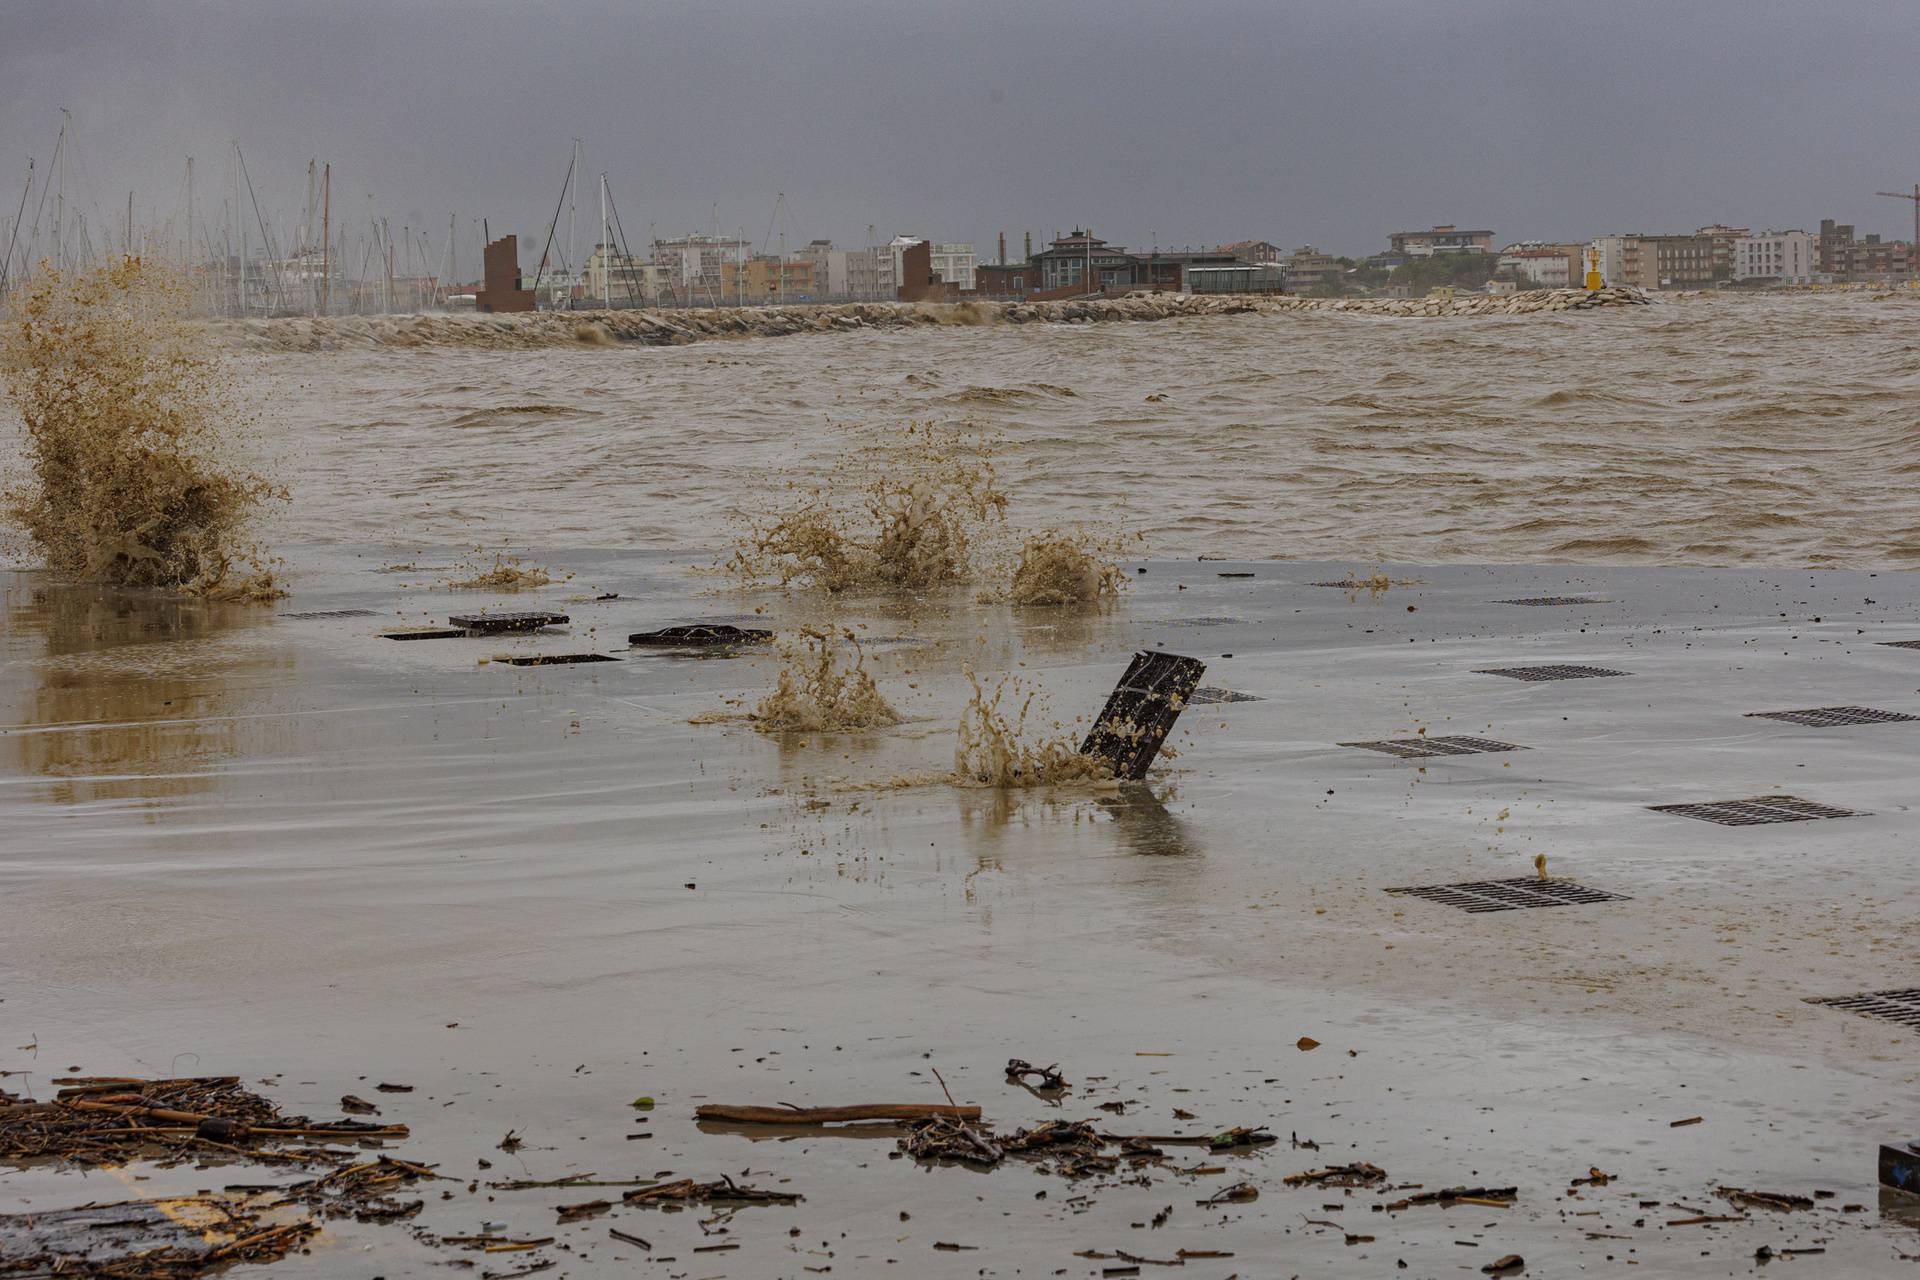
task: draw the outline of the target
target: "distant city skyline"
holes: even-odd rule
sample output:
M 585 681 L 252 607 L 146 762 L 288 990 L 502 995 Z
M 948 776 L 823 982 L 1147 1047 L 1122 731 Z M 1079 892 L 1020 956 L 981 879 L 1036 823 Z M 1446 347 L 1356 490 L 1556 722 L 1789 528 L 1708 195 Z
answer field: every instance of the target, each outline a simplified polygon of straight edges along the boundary
M 1911 236 L 1911 209 L 1876 194 L 1920 180 L 1907 87 L 1920 39 L 1889 0 L 1842 0 L 1822 11 L 1821 29 L 1875 32 L 1869 41 L 1815 39 L 1799 6 L 1776 0 L 1589 6 L 1557 0 L 1355 0 L 1349 3 L 1218 3 L 1173 11 L 1127 0 L 1042 6 L 821 3 L 656 4 L 334 0 L 324 5 L 16 0 L 0 10 L 0 220 L 12 219 L 31 156 L 43 181 L 64 106 L 76 122 L 68 198 L 96 224 L 119 226 L 130 189 L 138 223 L 160 222 L 184 205 L 184 157 L 194 155 L 200 216 L 217 218 L 237 139 L 265 215 L 279 226 L 300 213 L 309 158 L 333 163 L 336 226 L 381 216 L 443 242 L 450 213 L 476 265 L 480 219 L 537 256 L 577 136 L 588 172 L 576 213 L 579 256 L 598 238 L 597 173 L 606 169 L 630 242 L 713 229 L 770 243 L 776 194 L 786 195 L 788 249 L 820 237 L 853 248 L 902 233 L 970 243 L 990 262 L 1003 232 L 1012 257 L 1079 226 L 1127 248 L 1219 245 L 1253 238 L 1358 257 L 1383 250 L 1391 233 L 1446 223 L 1493 230 L 1498 243 L 1691 230 L 1712 223 L 1811 231 L 1827 216 L 1891 238 Z

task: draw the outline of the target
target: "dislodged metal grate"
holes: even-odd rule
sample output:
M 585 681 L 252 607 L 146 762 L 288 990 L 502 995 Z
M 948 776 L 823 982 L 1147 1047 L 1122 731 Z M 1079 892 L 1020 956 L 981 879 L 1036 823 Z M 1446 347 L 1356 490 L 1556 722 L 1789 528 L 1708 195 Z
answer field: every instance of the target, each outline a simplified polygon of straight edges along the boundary
M 1144 651 L 1136 653 L 1102 710 L 1094 726 L 1080 746 L 1081 753 L 1107 761 L 1116 778 L 1135 781 L 1142 779 L 1205 671 L 1205 664 L 1193 657 Z
M 1187 700 L 1188 705 L 1200 705 L 1247 702 L 1264 700 L 1258 696 L 1222 688 L 1205 686 L 1196 688 Z
M 690 624 L 670 627 L 655 631 L 629 634 L 628 640 L 630 645 L 646 647 L 720 647 L 771 642 L 775 634 L 770 630 L 742 628 L 731 624 Z
M 1617 670 L 1581 665 L 1548 665 L 1536 667 L 1513 667 L 1475 670 L 1474 674 L 1488 674 L 1526 681 L 1552 681 L 1576 679 L 1626 676 L 1633 673 Z
M 1912 988 L 1834 997 L 1806 997 L 1807 1003 L 1837 1008 L 1865 1016 L 1884 1019 L 1920 1029 L 1920 988 Z
M 519 666 L 534 666 L 605 662 L 616 662 L 622 660 L 613 656 L 595 653 L 582 653 L 580 654 L 549 654 L 515 655 L 505 657 L 498 660 L 510 665 Z
M 1529 908 L 1586 904 L 1629 899 L 1625 896 L 1592 889 L 1566 880 L 1519 879 L 1470 882 L 1442 885 L 1389 888 L 1386 893 L 1417 897 L 1477 913 Z
M 1427 758 L 1482 753 L 1493 753 L 1523 750 L 1528 748 L 1493 740 L 1464 736 L 1422 737 L 1403 739 L 1344 742 L 1337 745 L 1381 752 L 1405 758 Z
M 1920 649 L 1920 640 L 1902 640 L 1904 641 L 1884 642 L 1878 642 L 1885 647 L 1896 647 L 1914 649 Z
M 1786 795 L 1776 795 L 1729 801 L 1648 806 L 1654 811 L 1703 820 L 1730 826 L 1739 826 L 1859 816 L 1857 811 L 1825 805 Z
M 449 628 L 423 627 L 399 631 L 381 633 L 383 638 L 400 641 L 408 641 L 468 637 L 471 633 L 462 628 Z
M 372 617 L 378 616 L 377 612 L 369 609 L 350 609 L 304 611 L 283 613 L 278 616 L 285 619 L 308 620 Z
M 451 616 L 449 622 L 453 625 L 481 634 L 534 631 L 545 627 L 569 623 L 569 615 L 546 612 L 512 612 L 508 613 L 487 613 Z
M 1497 600 L 1494 603 L 1525 606 L 1562 606 L 1604 603 L 1604 599 L 1585 596 L 1543 596 Z
M 1825 727 L 1918 721 L 1920 716 L 1853 706 L 1840 706 L 1804 710 L 1758 713 L 1747 713 L 1747 718 L 1764 718 L 1813 727 Z

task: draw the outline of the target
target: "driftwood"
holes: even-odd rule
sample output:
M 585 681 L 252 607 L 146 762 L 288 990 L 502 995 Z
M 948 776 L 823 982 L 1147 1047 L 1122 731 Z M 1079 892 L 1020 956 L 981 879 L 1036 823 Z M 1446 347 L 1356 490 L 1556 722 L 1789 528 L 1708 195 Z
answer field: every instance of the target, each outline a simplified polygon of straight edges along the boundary
M 791 1125 L 849 1123 L 867 1121 L 909 1121 L 939 1118 L 978 1120 L 982 1113 L 978 1106 L 909 1103 L 905 1104 L 862 1104 L 849 1106 L 812 1108 L 752 1106 L 706 1105 L 696 1108 L 696 1119 L 744 1124 Z

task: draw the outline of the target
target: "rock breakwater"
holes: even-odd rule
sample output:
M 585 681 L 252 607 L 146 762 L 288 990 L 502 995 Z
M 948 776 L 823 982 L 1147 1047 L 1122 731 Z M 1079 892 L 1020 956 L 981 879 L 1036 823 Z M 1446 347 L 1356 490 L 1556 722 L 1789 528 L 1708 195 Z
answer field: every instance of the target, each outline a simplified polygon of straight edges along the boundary
M 1475 295 L 1448 299 L 1321 299 L 1290 296 L 1142 294 L 1110 299 L 998 303 L 967 301 L 948 304 L 862 303 L 701 309 L 546 312 L 510 314 L 432 313 L 398 316 L 298 317 L 213 323 L 234 346 L 262 352 L 304 352 L 370 348 L 450 346 L 496 349 L 527 349 L 574 345 L 679 345 L 716 338 L 784 336 L 797 333 L 1009 324 L 1084 324 L 1311 311 L 1394 317 L 1520 315 L 1649 303 L 1647 296 L 1627 287 L 1589 292 L 1585 290 L 1547 290 L 1500 296 Z

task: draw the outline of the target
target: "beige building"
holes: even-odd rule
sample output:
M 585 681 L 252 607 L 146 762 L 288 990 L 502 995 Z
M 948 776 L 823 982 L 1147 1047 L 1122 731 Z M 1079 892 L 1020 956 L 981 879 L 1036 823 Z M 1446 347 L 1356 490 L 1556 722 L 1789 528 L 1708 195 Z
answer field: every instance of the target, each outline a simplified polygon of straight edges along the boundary
M 806 259 L 781 260 L 772 255 L 756 255 L 741 263 L 722 263 L 721 302 L 795 302 L 809 299 L 814 291 L 814 263 Z
M 609 246 L 596 245 L 586 262 L 581 282 L 581 295 L 578 305 L 591 308 L 609 304 L 616 306 L 643 306 L 657 304 L 665 288 L 667 272 L 662 266 L 633 256 L 613 252 Z
M 1581 286 L 1584 282 L 1584 245 L 1539 242 L 1518 243 L 1502 250 L 1497 265 L 1500 270 L 1511 272 L 1535 289 L 1561 289 Z

